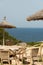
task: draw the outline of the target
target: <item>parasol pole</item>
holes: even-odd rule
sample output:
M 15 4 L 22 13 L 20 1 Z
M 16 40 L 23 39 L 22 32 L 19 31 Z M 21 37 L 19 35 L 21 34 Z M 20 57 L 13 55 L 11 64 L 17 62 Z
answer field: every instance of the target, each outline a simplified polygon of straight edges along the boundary
M 5 31 L 4 33 L 4 27 L 3 29 L 3 47 L 5 44 L 5 37 L 4 35 Z M 6 21 L 6 15 L 3 20 L 4 21 Z
M 5 45 L 4 36 L 4 28 L 3 31 L 3 47 Z

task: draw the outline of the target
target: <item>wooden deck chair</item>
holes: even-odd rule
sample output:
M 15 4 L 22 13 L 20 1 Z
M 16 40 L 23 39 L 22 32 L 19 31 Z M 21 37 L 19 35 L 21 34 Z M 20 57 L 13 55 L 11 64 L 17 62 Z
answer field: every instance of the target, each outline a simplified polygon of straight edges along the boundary
M 1 60 L 1 64 L 2 64 L 6 63 L 10 65 L 10 60 L 9 55 L 9 51 L 3 50 L 0 51 Z
M 32 59 L 33 63 L 36 62 L 40 61 L 39 60 L 39 58 L 38 54 L 39 48 L 33 48 L 32 51 L 31 56 L 32 54 Z
M 25 51 L 25 55 L 24 60 L 25 58 L 24 63 L 25 64 L 29 65 L 30 64 L 31 65 L 32 62 L 31 59 L 32 61 L 31 56 L 31 49 L 27 48 Z

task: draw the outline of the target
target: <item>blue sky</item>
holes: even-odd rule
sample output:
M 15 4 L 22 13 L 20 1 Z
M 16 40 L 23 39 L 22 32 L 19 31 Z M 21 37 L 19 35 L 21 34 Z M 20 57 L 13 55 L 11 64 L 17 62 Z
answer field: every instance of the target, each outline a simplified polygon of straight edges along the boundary
M 19 27 L 22 28 L 20 27 L 24 28 L 22 27 L 27 28 L 34 28 L 32 27 L 36 28 L 34 27 L 42 28 L 43 26 L 43 21 L 32 21 L 30 22 L 26 21 L 27 16 L 29 16 L 33 14 L 38 11 L 43 9 L 43 0 L 0 0 L 0 22 L 1 20 L 5 15 L 7 17 L 7 21 L 11 23 L 11 24 L 17 26 L 15 27 Z

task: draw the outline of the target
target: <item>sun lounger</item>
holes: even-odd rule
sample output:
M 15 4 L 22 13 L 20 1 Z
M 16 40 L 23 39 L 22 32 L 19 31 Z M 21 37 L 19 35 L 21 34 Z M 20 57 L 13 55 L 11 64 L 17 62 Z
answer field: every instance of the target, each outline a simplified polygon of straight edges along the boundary
M 5 50 L 1 50 L 0 52 L 1 60 L 1 64 L 5 63 L 6 65 L 6 63 L 10 65 L 10 60 L 9 55 L 9 51 Z
M 38 57 L 39 48 L 33 48 L 31 53 L 32 57 L 33 65 L 34 63 L 39 61 L 39 55 Z

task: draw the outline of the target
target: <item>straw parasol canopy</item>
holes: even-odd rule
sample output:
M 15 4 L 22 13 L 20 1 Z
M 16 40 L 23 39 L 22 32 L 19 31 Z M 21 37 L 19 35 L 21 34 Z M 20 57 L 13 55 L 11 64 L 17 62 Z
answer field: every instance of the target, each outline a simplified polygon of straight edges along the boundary
M 37 12 L 31 16 L 27 17 L 27 21 L 36 20 L 43 20 L 43 10 Z
M 15 28 L 17 27 L 12 25 L 6 21 L 6 17 L 5 16 L 2 22 L 0 22 L 0 28 Z
M 4 41 L 4 28 L 15 28 L 17 27 L 10 24 L 6 21 L 6 15 L 1 23 L 0 21 L 0 28 L 3 28 L 3 46 L 5 44 Z

